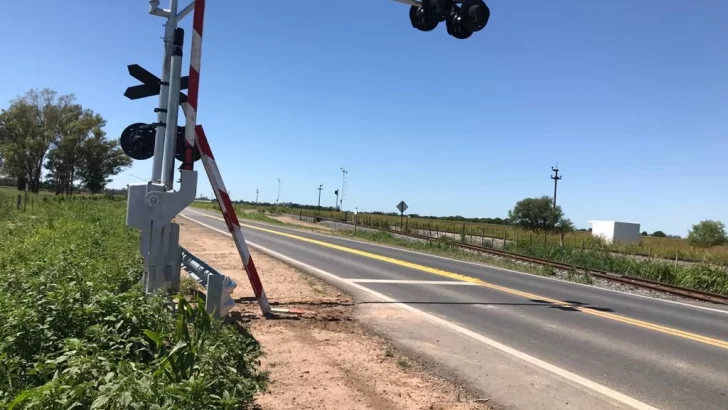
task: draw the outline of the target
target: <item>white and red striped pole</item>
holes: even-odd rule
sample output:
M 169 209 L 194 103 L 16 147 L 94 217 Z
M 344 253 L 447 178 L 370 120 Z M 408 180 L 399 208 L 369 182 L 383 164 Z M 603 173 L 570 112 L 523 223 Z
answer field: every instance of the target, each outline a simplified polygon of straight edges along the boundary
M 253 289 L 256 298 L 264 315 L 271 315 L 271 309 L 264 291 L 261 281 L 241 230 L 240 224 L 233 206 L 230 199 L 203 129 L 201 125 L 197 125 L 195 129 L 197 146 L 201 154 L 202 161 L 226 223 L 235 243 L 241 258 L 243 265 Z
M 193 20 L 188 87 L 188 92 L 187 105 L 184 110 L 186 119 L 185 136 L 185 145 L 182 169 L 192 170 L 194 161 L 195 129 L 197 118 L 199 88 L 201 61 L 201 51 L 205 5 L 205 0 L 195 0 Z
M 195 0 L 193 21 L 188 88 L 187 108 L 185 107 L 186 126 L 185 133 L 185 148 L 182 169 L 192 170 L 194 161 L 194 148 L 196 142 L 205 169 L 221 209 L 225 221 L 235 243 L 256 298 L 263 314 L 268 315 L 272 312 L 264 291 L 263 286 L 241 230 L 240 224 L 216 163 L 203 129 L 201 125 L 196 125 L 197 117 L 201 59 L 201 51 L 205 5 L 205 0 Z

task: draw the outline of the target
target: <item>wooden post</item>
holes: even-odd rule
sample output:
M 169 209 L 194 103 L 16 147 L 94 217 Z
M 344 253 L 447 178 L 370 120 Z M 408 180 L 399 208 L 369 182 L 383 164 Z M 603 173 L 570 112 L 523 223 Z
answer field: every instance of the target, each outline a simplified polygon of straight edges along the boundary
M 18 195 L 17 200 L 17 210 L 20 210 L 21 205 L 22 197 L 21 195 Z
M 433 236 L 432 233 L 432 227 L 430 223 L 428 223 L 429 236 L 431 237 Z
M 651 259 L 651 247 L 649 247 L 648 250 L 648 259 Z
M 544 245 L 546 248 L 547 244 L 547 239 L 548 235 L 545 231 L 544 234 Z
M 679 251 L 676 252 L 675 263 L 675 269 L 676 271 L 678 267 Z
M 585 249 L 585 241 L 586 240 L 582 239 L 582 253 Z
M 529 247 L 532 247 L 533 245 L 533 235 L 534 234 L 530 233 L 529 238 Z

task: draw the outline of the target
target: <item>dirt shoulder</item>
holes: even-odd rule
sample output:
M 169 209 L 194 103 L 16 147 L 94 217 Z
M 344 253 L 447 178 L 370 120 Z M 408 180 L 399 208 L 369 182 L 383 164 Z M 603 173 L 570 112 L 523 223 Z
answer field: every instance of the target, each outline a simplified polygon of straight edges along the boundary
M 260 272 L 272 306 L 306 309 L 307 314 L 276 320 L 262 319 L 232 240 L 227 236 L 214 232 L 186 219 L 178 218 L 181 245 L 236 281 L 239 287 L 233 293 L 239 303 L 232 315 L 250 326 L 250 331 L 262 345 L 265 352 L 262 367 L 270 372 L 269 392 L 258 397 L 257 402 L 262 409 L 380 409 L 385 410 L 406 409 L 468 410 L 489 409 L 487 404 L 473 400 L 460 388 L 437 377 L 397 350 L 386 340 L 367 331 L 353 316 L 354 302 L 350 296 L 331 286 L 294 268 L 253 249 L 251 253 Z

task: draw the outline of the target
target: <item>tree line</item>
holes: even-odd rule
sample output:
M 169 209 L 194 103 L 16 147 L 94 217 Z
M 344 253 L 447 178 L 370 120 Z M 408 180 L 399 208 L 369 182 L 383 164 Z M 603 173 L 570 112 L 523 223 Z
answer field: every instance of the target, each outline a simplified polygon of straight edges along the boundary
M 12 179 L 18 189 L 26 189 L 36 193 L 44 186 L 49 186 L 57 194 L 71 195 L 76 187 L 83 187 L 93 193 L 102 192 L 112 176 L 131 165 L 131 159 L 123 153 L 117 140 L 108 139 L 104 130 L 107 121 L 99 114 L 77 103 L 74 94 L 60 95 L 54 90 L 45 88 L 40 90 L 33 89 L 10 101 L 9 107 L 0 111 L 0 173 Z

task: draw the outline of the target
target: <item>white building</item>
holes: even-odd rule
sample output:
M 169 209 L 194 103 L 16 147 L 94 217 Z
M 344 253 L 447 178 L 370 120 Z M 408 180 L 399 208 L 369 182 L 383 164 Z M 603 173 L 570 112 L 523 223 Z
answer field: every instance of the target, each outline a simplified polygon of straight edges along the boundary
M 629 243 L 638 243 L 640 239 L 640 223 L 634 223 L 611 221 L 600 221 L 597 220 L 593 221 L 587 221 L 592 224 L 592 236 L 599 237 L 609 244 L 616 242 Z

